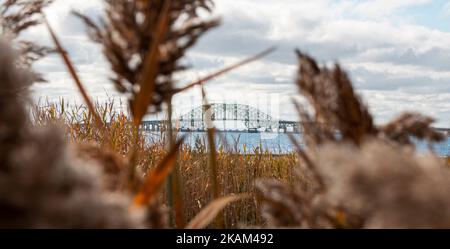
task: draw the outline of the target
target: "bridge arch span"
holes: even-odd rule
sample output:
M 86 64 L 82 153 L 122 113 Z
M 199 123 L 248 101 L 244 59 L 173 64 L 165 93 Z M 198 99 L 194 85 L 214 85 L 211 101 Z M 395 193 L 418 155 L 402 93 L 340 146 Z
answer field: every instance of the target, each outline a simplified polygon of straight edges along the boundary
M 208 106 L 206 105 L 199 106 L 178 117 L 179 126 L 182 127 L 194 130 L 199 129 L 205 129 L 206 110 L 210 107 L 211 115 L 211 121 L 220 121 L 218 120 L 228 121 L 232 120 L 237 121 L 242 121 L 248 130 L 257 129 L 264 127 L 266 128 L 274 126 L 276 122 L 270 115 L 256 108 L 249 105 L 239 104 L 213 103 Z
M 204 131 L 207 129 L 206 124 L 206 120 L 208 113 L 211 113 L 211 121 L 238 121 L 243 123 L 248 131 L 267 131 L 286 132 L 289 130 L 293 132 L 301 132 L 301 123 L 294 121 L 275 120 L 272 116 L 250 105 L 241 104 L 211 103 L 210 105 L 203 105 L 195 107 L 188 112 L 179 116 L 178 118 L 173 119 L 173 127 L 178 130 L 185 131 Z M 147 131 L 158 131 L 165 128 L 168 121 L 164 120 L 151 120 L 149 121 L 144 121 L 141 126 L 141 129 Z M 207 110 L 209 107 L 209 112 Z

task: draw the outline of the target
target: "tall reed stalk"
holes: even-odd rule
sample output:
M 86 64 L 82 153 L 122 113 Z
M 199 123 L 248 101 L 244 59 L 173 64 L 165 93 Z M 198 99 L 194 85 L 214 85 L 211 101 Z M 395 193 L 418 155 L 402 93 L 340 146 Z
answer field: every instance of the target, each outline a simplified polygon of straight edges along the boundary
M 183 201 L 181 197 L 182 187 L 180 180 L 179 172 L 179 168 L 177 162 L 175 162 L 173 171 L 168 177 L 166 185 L 167 205 L 171 211 L 169 217 L 169 224 L 178 228 L 185 228 L 184 205 Z M 167 135 L 168 139 L 167 144 L 168 144 L 167 149 L 170 150 L 174 145 L 175 139 L 173 123 L 173 113 L 172 98 L 167 99 L 167 115 L 168 119 L 166 127 L 167 127 Z
M 209 149 L 208 158 L 208 164 L 210 172 L 210 176 L 212 184 L 213 194 L 214 199 L 219 199 L 221 196 L 221 191 L 220 184 L 217 166 L 217 154 L 215 140 L 215 128 L 212 119 L 212 113 L 211 106 L 207 98 L 205 90 L 203 86 L 201 86 L 202 95 L 204 112 L 204 120 L 207 131 L 207 136 Z M 224 228 L 224 222 L 223 213 L 220 212 L 217 217 L 215 223 L 216 228 Z

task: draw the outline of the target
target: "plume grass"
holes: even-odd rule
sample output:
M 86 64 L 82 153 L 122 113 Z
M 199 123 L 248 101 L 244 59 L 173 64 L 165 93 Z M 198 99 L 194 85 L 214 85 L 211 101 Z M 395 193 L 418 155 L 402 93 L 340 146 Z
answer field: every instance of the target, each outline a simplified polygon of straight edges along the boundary
M 7 0 L 0 5 L 2 38 L 0 45 L 0 227 L 65 228 L 202 228 L 212 227 L 225 228 L 249 227 L 353 228 L 450 228 L 450 200 L 446 191 L 450 186 L 449 158 L 438 158 L 432 151 L 419 155 L 412 142 L 413 138 L 432 143 L 442 141 L 446 136 L 431 127 L 434 119 L 418 113 L 404 113 L 385 125 L 375 125 L 373 116 L 353 86 L 349 76 L 337 63 L 333 68 L 319 67 L 314 58 L 299 50 L 295 51 L 299 61 L 296 83 L 300 92 L 308 101 L 314 112 L 294 100 L 294 105 L 302 122 L 306 147 L 290 136 L 297 153 L 276 155 L 259 147 L 253 148 L 244 147 L 244 153 L 240 153 L 236 139 L 233 152 L 225 142 L 216 147 L 217 133 L 211 121 L 211 113 L 203 86 L 206 82 L 263 57 L 275 50 L 270 48 L 179 88 L 174 87 L 173 74 L 188 69 L 179 61 L 203 34 L 219 25 L 219 19 L 200 17 L 199 10 L 205 10 L 210 15 L 214 4 L 208 0 L 106 0 L 104 15 L 97 22 L 80 13 L 75 13 L 86 25 L 90 38 L 101 45 L 112 72 L 111 83 L 125 96 L 130 115 L 117 107 L 114 100 L 104 103 L 93 103 L 76 73 L 75 67 L 42 11 L 52 0 Z M 51 49 L 16 39 L 23 31 L 44 22 L 53 42 L 86 105 L 73 105 L 62 99 L 58 102 L 31 105 L 31 115 L 27 115 L 28 87 L 42 79 L 30 69 L 32 63 L 49 53 Z M 180 140 L 172 127 L 173 95 L 200 85 L 205 108 L 207 133 L 206 141 L 198 140 L 193 147 Z M 145 133 L 139 129 L 145 114 L 160 112 L 166 104 L 168 123 L 160 140 L 148 141 Z M 165 195 L 161 188 L 166 181 Z

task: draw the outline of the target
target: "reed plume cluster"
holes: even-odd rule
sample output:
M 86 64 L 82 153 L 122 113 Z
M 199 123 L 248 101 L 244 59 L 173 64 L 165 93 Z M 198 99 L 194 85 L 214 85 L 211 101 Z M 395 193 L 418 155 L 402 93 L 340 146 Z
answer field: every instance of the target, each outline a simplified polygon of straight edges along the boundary
M 429 228 L 450 228 L 450 199 L 446 192 L 450 185 L 449 167 L 432 153 L 418 154 L 411 139 L 426 140 L 430 143 L 441 141 L 445 136 L 431 128 L 432 118 L 416 113 L 405 113 L 384 125 L 376 126 L 369 109 L 355 91 L 345 71 L 338 64 L 331 69 L 317 65 L 314 59 L 298 50 L 299 68 L 296 84 L 314 109 L 309 113 L 306 107 L 294 102 L 303 126 L 304 149 L 292 138 L 299 154 L 275 155 L 256 147 L 250 155 L 228 148 L 225 143 L 216 148 L 214 129 L 209 127 L 208 142 L 197 140 L 194 147 L 183 144 L 183 139 L 176 141 L 171 126 L 163 139 L 148 143 L 139 126 L 146 114 L 161 111 L 163 103 L 167 104 L 169 121 L 172 115 L 171 98 L 175 94 L 204 82 L 268 54 L 271 49 L 177 89 L 174 85 L 173 75 L 187 67 L 180 60 L 204 33 L 220 24 L 218 20 L 201 18 L 199 12 L 211 14 L 212 2 L 208 0 L 106 0 L 105 16 L 96 22 L 80 13 L 74 13 L 86 23 L 90 38 L 101 45 L 112 72 L 111 83 L 128 98 L 131 117 L 115 109 L 114 102 L 93 105 L 68 55 L 42 11 L 52 0 L 7 0 L 0 6 L 2 35 L 0 42 L 0 227 L 63 228 L 161 228 L 174 227 L 173 218 L 178 228 L 205 228 L 220 216 L 220 225 L 228 228 L 251 226 L 316 228 Z M 30 119 L 28 93 L 29 86 L 40 79 L 31 70 L 31 64 L 52 50 L 17 38 L 23 31 L 44 21 L 58 51 L 84 99 L 86 106 L 72 106 L 62 100 L 59 104 L 50 103 L 46 107 L 32 106 Z M 166 182 L 165 196 L 161 191 Z M 208 105 L 203 88 L 204 102 Z
M 64 193 L 57 193 L 61 206 L 54 205 L 51 213 L 47 214 L 48 205 L 52 204 L 53 196 L 45 192 L 41 195 L 28 191 L 37 198 L 35 203 L 23 202 L 23 206 L 37 211 L 24 217 L 34 217 L 41 222 L 20 223 L 13 220 L 8 224 L 12 226 L 51 227 L 145 227 L 156 228 L 167 227 L 167 209 L 161 202 L 163 196 L 158 191 L 174 167 L 177 156 L 182 150 L 181 141 L 168 143 L 156 150 L 154 145 L 149 146 L 138 129 L 144 115 L 161 109 L 161 105 L 164 101 L 170 108 L 172 95 L 183 90 L 173 88 L 172 74 L 186 68 L 178 62 L 185 52 L 206 31 L 218 25 L 218 19 L 205 20 L 197 15 L 200 8 L 209 12 L 213 2 L 205 0 L 143 1 L 106 1 L 106 16 L 99 25 L 79 13 L 75 13 L 86 22 L 91 38 L 103 45 L 104 54 L 110 63 L 114 75 L 112 81 L 120 92 L 125 93 L 130 101 L 131 119 L 122 113 L 111 112 L 112 105 L 96 108 L 87 93 L 68 54 L 41 10 L 52 1 L 9 1 L 4 5 L 10 8 L 23 7 L 22 17 L 35 18 L 35 22 L 23 26 L 23 30 L 44 21 L 56 48 L 87 105 L 81 109 L 68 108 L 63 102 L 59 109 L 52 106 L 45 110 L 33 107 L 31 123 L 25 115 L 21 118 L 22 123 L 11 128 L 12 136 L 16 138 L 15 129 L 23 128 L 21 132 L 30 131 L 27 136 L 28 146 L 39 145 L 28 150 L 33 152 L 24 163 L 28 163 L 30 178 L 39 185 L 44 180 L 38 172 L 64 172 L 69 181 L 62 186 L 53 185 L 49 188 L 56 192 L 62 187 Z M 209 203 L 210 199 L 206 197 L 201 210 L 186 217 L 182 214 L 183 206 L 178 193 L 174 205 L 168 207 L 170 212 L 175 211 L 178 227 L 198 228 L 207 226 L 228 203 L 241 200 L 241 196 L 230 193 L 234 196 L 219 198 Z M 62 122 L 69 142 L 64 141 L 62 133 L 55 132 L 51 134 L 44 132 L 35 142 L 33 134 L 42 127 L 54 127 L 54 121 Z M 257 56 L 243 61 L 207 77 L 210 79 L 254 60 L 268 53 L 267 51 Z M 49 144 L 40 154 L 36 152 L 46 136 Z M 23 152 L 5 151 L 6 158 Z M 50 214 L 60 215 L 65 214 L 72 218 L 58 219 Z M 79 202 L 72 201 L 74 191 L 77 198 L 86 198 Z M 65 108 L 70 109 L 70 121 L 65 114 Z M 110 223 L 108 217 L 116 217 L 116 223 Z M 15 186 L 11 184 L 1 189 L 6 191 Z M 14 212 L 14 208 L 5 208 L 5 213 Z M 57 177 L 55 181 L 59 184 L 65 183 Z M 90 223 L 78 217 L 89 217 Z M 53 184 L 53 177 L 44 179 Z M 89 185 L 80 189 L 76 184 Z M 26 95 L 27 86 L 20 90 Z M 174 140 L 169 132 L 169 141 Z M 50 152 L 57 154 L 52 159 Z M 100 214 L 97 209 L 105 209 Z M 181 187 L 173 185 L 178 191 Z M 76 167 L 79 163 L 86 166 Z M 16 28 L 18 34 L 22 28 Z M 188 88 L 198 84 L 194 82 Z M 81 202 L 86 206 L 82 210 Z M 80 179 L 87 179 L 87 184 Z
M 114 111 L 119 109 L 117 101 L 112 100 L 106 105 L 96 104 L 98 112 L 107 117 L 109 121 L 108 130 L 114 143 L 112 150 L 98 144 L 100 134 L 91 119 L 85 106 L 76 106 L 64 101 L 53 103 L 45 102 L 33 107 L 33 123 L 37 126 L 46 126 L 54 123 L 61 124 L 70 142 L 74 144 L 80 157 L 98 162 L 99 166 L 105 168 L 103 178 L 108 189 L 121 192 L 125 189 L 127 179 L 123 175 L 123 168 L 127 168 L 126 156 L 133 147 L 131 121 L 122 112 Z M 247 193 L 255 193 L 254 180 L 260 178 L 271 178 L 286 182 L 292 182 L 296 180 L 293 175 L 292 168 L 299 162 L 296 154 L 275 155 L 268 151 L 257 148 L 247 147 L 245 153 L 238 145 L 238 141 L 225 143 L 220 138 L 220 133 L 215 137 L 219 139 L 217 150 L 217 178 L 221 187 L 220 195 L 225 196 L 232 194 Z M 182 196 L 186 215 L 183 220 L 187 223 L 206 207 L 213 198 L 212 181 L 208 170 L 208 152 L 206 139 L 196 137 L 194 146 L 184 145 L 178 151 L 178 165 L 180 172 L 180 182 L 183 187 Z M 225 228 L 234 228 L 250 226 L 261 226 L 265 222 L 257 212 L 259 204 L 255 198 L 248 198 L 229 205 L 223 211 Z M 139 167 L 138 181 L 143 182 L 146 175 L 157 166 L 167 153 L 165 136 L 163 132 L 149 142 L 140 144 L 136 163 Z M 159 212 L 160 221 L 166 221 L 167 207 L 161 204 L 157 210 L 152 206 L 153 214 Z M 159 194 L 157 204 L 164 200 L 164 195 Z M 87 124 L 81 127 L 81 123 Z
M 46 228 L 56 227 L 103 228 L 127 228 L 144 226 L 144 212 L 136 211 L 130 212 L 128 206 L 128 196 L 107 191 L 103 186 L 102 173 L 93 161 L 82 160 L 75 155 L 75 150 L 67 145 L 63 133 L 52 127 L 38 129 L 30 126 L 25 106 L 27 98 L 27 90 L 33 79 L 31 73 L 17 66 L 17 56 L 13 54 L 13 48 L 2 40 L 0 44 L 0 102 L 0 211 L 1 216 L 0 227 L 23 227 Z
M 148 105 L 150 109 L 145 109 L 144 115 L 147 111 L 154 112 L 160 111 L 162 103 L 171 98 L 175 91 L 172 78 L 173 74 L 186 68 L 178 62 L 185 54 L 188 49 L 195 44 L 199 37 L 212 28 L 219 24 L 218 19 L 206 20 L 198 16 L 198 12 L 202 10 L 211 11 L 213 4 L 211 0 L 174 0 L 170 1 L 152 0 L 147 1 L 127 0 L 106 0 L 105 18 L 99 24 L 80 13 L 74 13 L 84 20 L 88 28 L 88 33 L 92 40 L 102 45 L 104 54 L 109 62 L 114 73 L 112 81 L 119 92 L 126 94 L 129 98 L 131 107 L 142 105 Z M 150 99 L 146 100 L 140 98 L 143 94 L 150 95 Z M 133 109 L 135 115 L 140 115 L 137 110 Z
M 261 210 L 270 227 L 339 228 L 442 228 L 450 226 L 450 199 L 446 192 L 450 185 L 450 172 L 444 161 L 432 153 L 421 155 L 416 152 L 410 138 L 424 139 L 430 142 L 437 142 L 444 139 L 444 135 L 434 130 L 430 126 L 434 119 L 415 113 L 406 113 L 386 124 L 377 128 L 367 107 L 355 92 L 346 73 L 337 65 L 332 69 L 318 66 L 314 59 L 298 50 L 299 68 L 297 84 L 301 94 L 307 98 L 314 110 L 313 114 L 307 112 L 305 107 L 295 102 L 299 114 L 304 124 L 304 135 L 308 148 L 297 148 L 301 161 L 298 176 L 299 184 L 286 184 L 271 180 L 260 180 L 257 184 L 263 204 Z
M 13 44 L 20 53 L 20 55 L 16 61 L 17 64 L 24 67 L 30 68 L 33 63 L 44 57 L 49 53 L 53 51 L 51 48 L 37 44 L 34 42 L 27 40 L 20 39 L 19 37 L 22 33 L 30 28 L 38 25 L 43 22 L 41 15 L 43 9 L 51 4 L 54 0 L 35 0 L 31 1 L 27 0 L 5 0 L 0 6 L 0 34 L 10 39 L 14 39 L 17 41 Z M 35 72 L 32 72 L 37 81 L 44 81 L 41 75 Z

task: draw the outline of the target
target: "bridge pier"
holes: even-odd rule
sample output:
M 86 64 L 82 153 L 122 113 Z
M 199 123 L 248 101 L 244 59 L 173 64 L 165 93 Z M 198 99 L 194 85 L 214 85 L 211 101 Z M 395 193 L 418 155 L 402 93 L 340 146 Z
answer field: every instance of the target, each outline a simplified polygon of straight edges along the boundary
M 162 123 L 164 123 L 164 121 L 152 121 L 148 123 L 146 123 L 144 122 L 139 128 L 144 131 L 161 131 Z
M 287 131 L 287 127 L 284 125 L 280 125 L 278 128 L 278 132 L 280 132 L 280 130 L 283 130 L 283 133 L 286 133 Z

